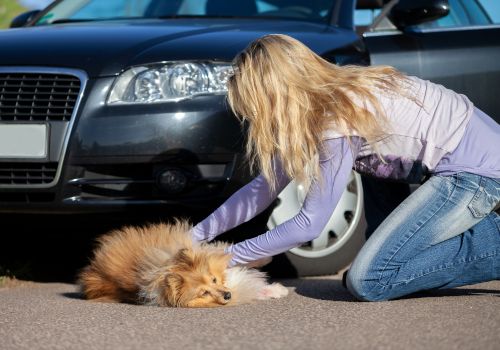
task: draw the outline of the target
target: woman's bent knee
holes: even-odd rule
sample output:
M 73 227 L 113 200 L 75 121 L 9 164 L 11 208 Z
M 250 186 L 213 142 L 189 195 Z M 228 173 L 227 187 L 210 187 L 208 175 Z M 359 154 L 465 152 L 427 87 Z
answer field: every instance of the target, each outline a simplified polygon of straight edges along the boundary
M 370 289 L 373 289 L 373 282 L 371 283 L 364 279 L 353 275 L 353 274 L 347 273 L 347 277 L 346 282 L 347 288 L 351 293 L 354 297 L 360 301 L 377 301 L 377 299 L 370 293 Z
M 353 274 L 347 273 L 346 284 L 348 289 L 353 296 L 360 301 L 379 301 L 388 300 L 381 289 L 379 284 L 377 281 L 369 280 Z

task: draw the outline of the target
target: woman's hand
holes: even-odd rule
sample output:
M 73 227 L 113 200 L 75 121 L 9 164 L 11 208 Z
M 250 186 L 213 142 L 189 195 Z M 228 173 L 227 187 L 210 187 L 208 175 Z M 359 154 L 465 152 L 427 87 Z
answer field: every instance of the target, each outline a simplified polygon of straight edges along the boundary
M 258 259 L 250 262 L 242 266 L 245 266 L 249 268 L 260 268 L 268 264 L 272 261 L 272 257 L 263 257 L 265 258 Z

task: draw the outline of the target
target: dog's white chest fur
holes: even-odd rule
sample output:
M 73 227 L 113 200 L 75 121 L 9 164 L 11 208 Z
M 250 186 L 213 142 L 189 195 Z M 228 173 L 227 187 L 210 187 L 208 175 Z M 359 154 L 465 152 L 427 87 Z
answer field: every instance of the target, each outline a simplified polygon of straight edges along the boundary
M 238 296 L 236 299 L 238 304 L 246 303 L 257 300 L 265 300 L 275 298 L 281 298 L 288 295 L 288 289 L 279 283 L 268 284 L 266 280 L 266 274 L 258 270 L 253 269 L 249 269 L 245 267 L 236 266 L 226 270 L 226 287 Z

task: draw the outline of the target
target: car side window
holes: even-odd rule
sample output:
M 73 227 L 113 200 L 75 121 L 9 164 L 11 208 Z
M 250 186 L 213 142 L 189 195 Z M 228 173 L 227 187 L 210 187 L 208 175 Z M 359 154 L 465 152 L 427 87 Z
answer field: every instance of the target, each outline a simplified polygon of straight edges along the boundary
M 428 22 L 416 26 L 414 27 L 420 29 L 441 28 L 464 27 L 482 25 L 487 25 L 493 23 L 479 0 L 448 0 L 450 8 L 450 11 L 448 15 L 434 21 Z
M 479 0 L 479 3 L 483 10 L 486 12 L 490 19 L 492 23 L 496 24 L 500 24 L 500 1 L 498 0 Z
M 354 22 L 355 26 L 369 26 L 379 14 L 381 10 L 379 9 L 356 9 L 354 13 Z
M 500 0 L 449 0 L 450 11 L 448 15 L 439 19 L 414 26 L 412 27 L 417 30 L 422 29 L 433 29 L 461 27 L 480 26 L 496 24 L 500 23 Z M 380 9 L 356 9 L 354 16 L 355 23 L 357 30 L 360 34 L 364 33 L 380 12 Z M 388 31 L 386 30 L 396 31 L 396 29 L 388 19 L 385 18 L 372 30 L 377 31 Z

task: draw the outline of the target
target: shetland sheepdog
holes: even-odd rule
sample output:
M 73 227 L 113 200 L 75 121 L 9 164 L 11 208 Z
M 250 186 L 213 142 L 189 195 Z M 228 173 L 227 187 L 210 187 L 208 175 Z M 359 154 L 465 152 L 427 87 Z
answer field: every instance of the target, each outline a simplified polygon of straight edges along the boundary
M 86 299 L 103 302 L 120 302 L 175 307 L 214 307 L 235 305 L 249 303 L 259 300 L 285 297 L 288 293 L 288 289 L 278 283 L 269 284 L 265 273 L 247 266 L 227 267 L 231 255 L 224 253 L 225 243 L 194 243 L 189 232 L 192 227 L 188 222 L 179 220 L 172 224 L 152 224 L 140 227 L 128 226 L 113 231 L 100 237 L 90 264 L 81 271 L 78 280 L 83 294 Z

